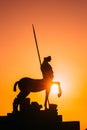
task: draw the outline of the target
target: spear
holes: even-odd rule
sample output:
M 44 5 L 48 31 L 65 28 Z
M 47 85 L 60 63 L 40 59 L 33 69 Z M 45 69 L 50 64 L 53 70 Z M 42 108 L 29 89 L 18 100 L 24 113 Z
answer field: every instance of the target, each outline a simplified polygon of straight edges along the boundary
M 33 32 L 36 45 L 38 55 L 40 66 L 41 68 L 41 61 L 39 49 L 38 47 L 36 35 L 34 25 L 32 23 Z

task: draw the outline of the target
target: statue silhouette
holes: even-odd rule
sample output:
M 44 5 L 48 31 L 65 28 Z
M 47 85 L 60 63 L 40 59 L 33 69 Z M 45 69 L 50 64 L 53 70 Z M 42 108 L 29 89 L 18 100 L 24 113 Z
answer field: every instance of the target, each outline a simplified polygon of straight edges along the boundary
M 38 92 L 44 90 L 46 90 L 45 100 L 44 107 L 45 105 L 45 109 L 47 109 L 47 101 L 49 105 L 48 97 L 50 92 L 50 89 L 53 83 L 54 83 L 58 84 L 59 90 L 58 98 L 59 97 L 61 96 L 61 91 L 60 82 L 54 82 L 52 81 L 54 76 L 53 75 L 53 71 L 51 66 L 48 62 L 52 61 L 51 60 L 51 56 L 47 56 L 49 57 L 45 57 L 43 63 L 41 65 L 41 72 L 42 70 L 43 79 L 34 79 L 26 77 L 23 78 L 16 82 L 15 81 L 14 87 L 14 91 L 16 91 L 16 87 L 18 84 L 18 87 L 20 90 L 19 94 L 17 96 L 14 100 L 13 105 L 13 112 L 19 111 L 18 110 L 18 106 L 26 97 L 27 96 L 28 96 L 30 92 Z

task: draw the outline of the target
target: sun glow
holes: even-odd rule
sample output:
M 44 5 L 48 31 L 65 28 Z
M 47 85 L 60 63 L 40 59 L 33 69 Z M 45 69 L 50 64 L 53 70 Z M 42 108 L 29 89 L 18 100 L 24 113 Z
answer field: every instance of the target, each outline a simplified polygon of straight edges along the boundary
M 58 85 L 57 84 L 53 84 L 51 88 L 50 94 L 54 94 L 52 95 L 58 94 Z

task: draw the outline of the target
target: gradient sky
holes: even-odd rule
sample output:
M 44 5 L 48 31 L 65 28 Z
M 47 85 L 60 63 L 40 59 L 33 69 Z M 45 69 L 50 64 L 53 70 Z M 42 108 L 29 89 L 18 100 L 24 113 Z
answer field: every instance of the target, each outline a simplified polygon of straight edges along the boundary
M 13 90 L 13 86 L 16 81 L 25 76 L 33 78 L 42 78 L 39 62 L 32 30 L 32 23 L 34 24 L 38 41 L 38 43 L 42 61 L 45 56 L 51 55 L 52 59 L 51 65 L 52 65 L 54 72 L 54 80 L 61 82 L 62 91 L 62 96 L 58 99 L 55 94 L 50 94 L 50 102 L 58 104 L 58 113 L 63 115 L 63 121 L 80 121 L 81 130 L 85 130 L 87 127 L 87 0 L 0 0 L 0 61 L 0 103 L 1 101 L 0 108 L 0 115 L 6 115 L 8 112 L 12 112 L 12 103 L 14 98 L 18 94 L 19 90 L 15 93 Z M 39 93 L 32 93 L 28 96 L 31 98 L 31 101 L 37 101 L 41 104 L 44 104 L 44 97 L 45 93 L 43 91 Z

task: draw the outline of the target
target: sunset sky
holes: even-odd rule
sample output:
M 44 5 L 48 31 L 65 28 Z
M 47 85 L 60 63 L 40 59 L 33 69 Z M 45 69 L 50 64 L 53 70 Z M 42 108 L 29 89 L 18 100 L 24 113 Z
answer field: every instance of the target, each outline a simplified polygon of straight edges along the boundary
M 21 78 L 24 77 L 38 78 L 42 78 L 36 47 L 33 34 L 32 28 L 32 24 L 34 24 L 38 43 L 39 48 L 41 57 L 41 61 L 43 61 L 43 58 L 50 55 L 52 58 L 51 64 L 53 68 L 54 74 L 54 81 L 61 81 L 62 95 L 59 99 L 56 94 L 51 93 L 49 97 L 50 103 L 54 103 L 58 104 L 58 113 L 63 115 L 63 121 L 80 121 L 81 130 L 85 130 L 87 127 L 87 0 L 0 0 L 0 115 L 5 115 L 9 112 L 12 112 L 12 104 L 14 99 L 19 92 L 17 88 L 17 92 L 13 92 L 13 87 L 15 82 Z M 31 101 L 36 101 L 41 104 L 44 104 L 45 95 L 44 91 L 37 93 L 32 93 L 27 97 L 31 97 Z

